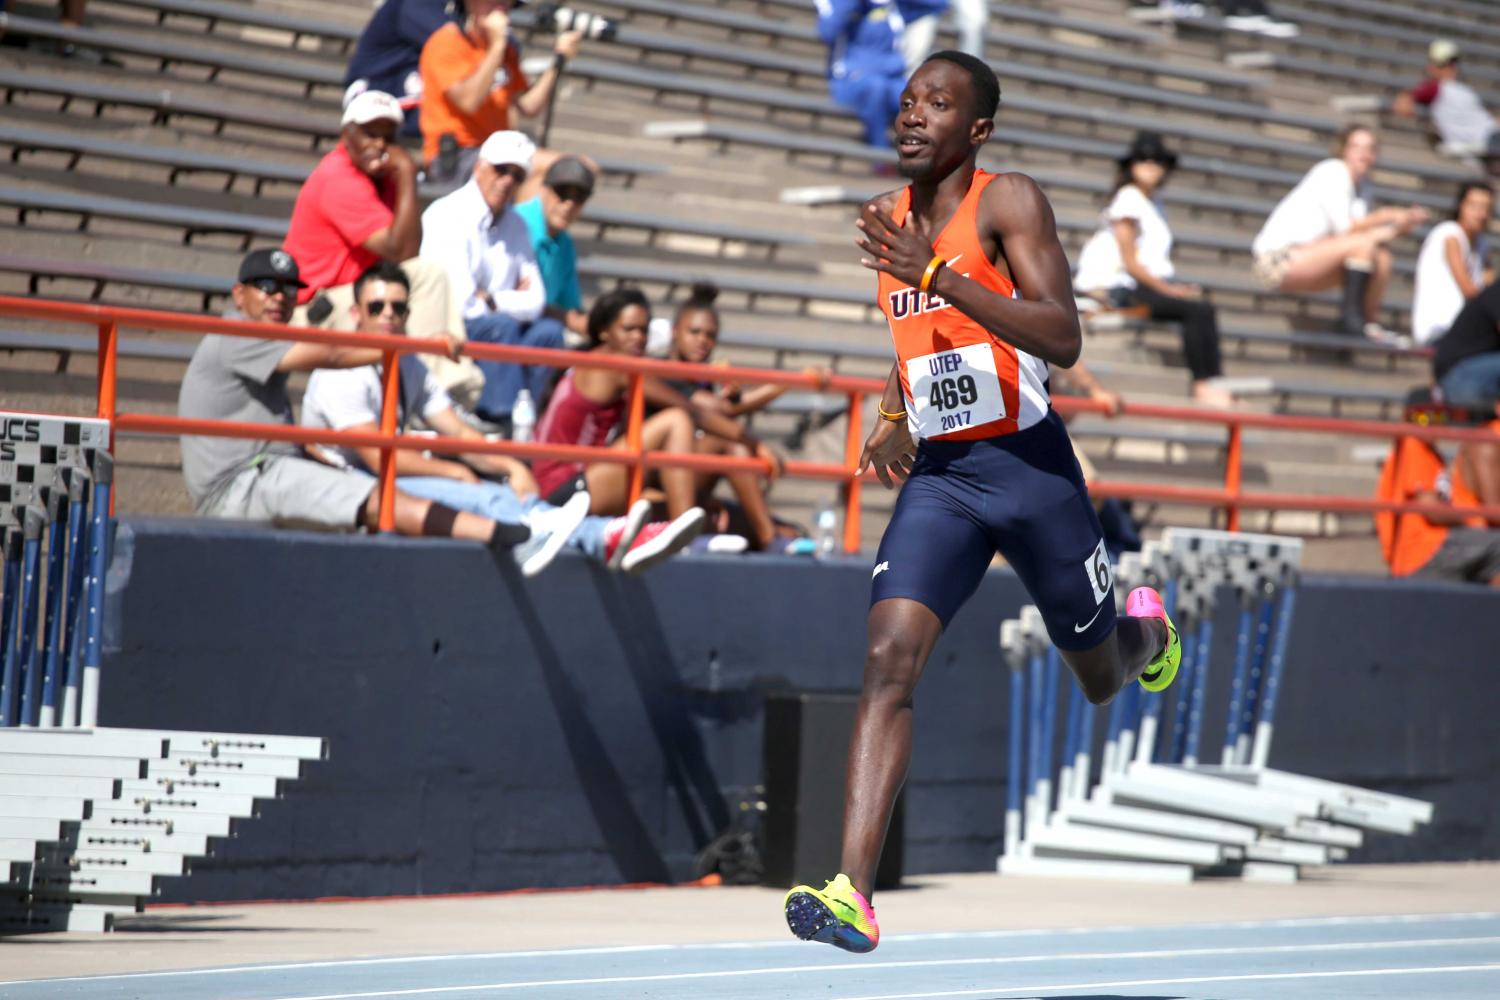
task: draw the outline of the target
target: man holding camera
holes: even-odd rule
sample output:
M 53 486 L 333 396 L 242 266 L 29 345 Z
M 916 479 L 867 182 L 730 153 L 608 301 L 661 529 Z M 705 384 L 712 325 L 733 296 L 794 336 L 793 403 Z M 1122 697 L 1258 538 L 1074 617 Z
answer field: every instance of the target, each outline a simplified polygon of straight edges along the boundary
M 528 119 L 542 114 L 550 104 L 564 64 L 576 56 L 584 32 L 575 30 L 559 32 L 554 42 L 554 62 L 534 82 L 527 79 L 521 67 L 520 47 L 510 33 L 510 12 L 525 0 L 466 0 L 463 18 L 438 29 L 424 45 L 420 62 L 423 153 L 429 177 L 440 182 L 465 178 L 471 173 L 480 146 L 493 132 L 510 130 L 512 109 Z M 444 151 L 444 137 L 452 136 L 452 151 Z M 548 154 L 539 165 L 544 171 L 554 157 Z

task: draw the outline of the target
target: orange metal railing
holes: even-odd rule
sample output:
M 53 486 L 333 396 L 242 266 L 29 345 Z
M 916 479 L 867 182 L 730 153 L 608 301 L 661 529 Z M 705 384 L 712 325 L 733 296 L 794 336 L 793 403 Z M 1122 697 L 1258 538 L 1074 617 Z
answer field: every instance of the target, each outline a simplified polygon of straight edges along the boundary
M 846 446 L 842 464 L 788 461 L 785 475 L 838 482 L 844 486 L 846 552 L 859 550 L 862 479 L 853 475 L 863 444 L 862 411 L 866 397 L 883 393 L 884 380 L 835 375 L 824 381 L 803 372 L 691 364 L 604 354 L 468 343 L 462 352 L 474 358 L 534 365 L 605 368 L 630 374 L 630 402 L 624 449 L 535 443 L 459 441 L 396 434 L 397 356 L 406 353 L 448 353 L 443 340 L 348 333 L 223 319 L 201 315 L 0 296 L 0 315 L 89 324 L 98 328 L 97 416 L 110 420 L 115 430 L 149 434 L 223 436 L 380 449 L 381 530 L 392 530 L 396 449 L 504 454 L 522 458 L 627 464 L 631 469 L 632 499 L 639 495 L 647 469 L 676 467 L 708 472 L 752 471 L 770 476 L 769 464 L 759 459 L 646 451 L 643 446 L 644 382 L 646 376 L 701 381 L 780 385 L 843 395 L 847 400 Z M 323 430 L 117 412 L 118 339 L 121 328 L 197 334 L 209 333 L 370 348 L 384 352 L 384 404 L 379 433 Z M 1227 528 L 1236 530 L 1245 509 L 1302 510 L 1348 513 L 1404 512 L 1451 514 L 1447 505 L 1422 502 L 1392 503 L 1364 497 L 1246 491 L 1242 488 L 1244 429 L 1249 428 L 1395 439 L 1495 442 L 1491 430 L 1380 421 L 1281 415 L 1127 403 L 1122 414 L 1181 423 L 1225 425 L 1227 435 L 1222 489 L 1103 481 L 1090 485 L 1092 495 L 1212 507 L 1225 511 Z M 1106 412 L 1098 403 L 1063 397 L 1054 401 L 1061 413 Z M 1499 505 L 1471 512 L 1500 523 Z

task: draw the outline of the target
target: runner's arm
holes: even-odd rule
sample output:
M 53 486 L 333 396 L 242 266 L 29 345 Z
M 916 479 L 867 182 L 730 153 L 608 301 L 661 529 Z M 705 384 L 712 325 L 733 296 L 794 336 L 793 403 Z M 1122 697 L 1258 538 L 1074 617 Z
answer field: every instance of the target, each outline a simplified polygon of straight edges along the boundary
M 992 182 L 981 200 L 977 222 L 981 235 L 990 234 L 1009 262 L 1012 280 L 1024 298 L 1017 300 L 990 290 L 948 267 L 939 268 L 928 289 L 1003 341 L 1061 368 L 1069 368 L 1078 359 L 1082 341 L 1067 259 L 1060 244 L 1051 207 L 1035 182 L 1024 175 L 1006 174 Z M 931 242 L 911 228 L 898 227 L 880 201 L 866 204 L 858 225 L 865 235 L 856 243 L 868 256 L 860 262 L 867 268 L 888 273 L 909 286 L 918 287 L 934 253 Z
M 939 269 L 931 290 L 1001 340 L 1061 368 L 1071 368 L 1081 353 L 1082 337 L 1074 299 L 1069 264 L 1057 235 L 1054 214 L 1044 194 L 1030 177 L 1008 173 L 993 180 L 980 202 L 978 225 L 982 236 L 986 230 L 993 232 L 996 244 L 1003 248 L 1013 281 L 1021 296 L 1019 300 L 996 293 L 946 267 Z

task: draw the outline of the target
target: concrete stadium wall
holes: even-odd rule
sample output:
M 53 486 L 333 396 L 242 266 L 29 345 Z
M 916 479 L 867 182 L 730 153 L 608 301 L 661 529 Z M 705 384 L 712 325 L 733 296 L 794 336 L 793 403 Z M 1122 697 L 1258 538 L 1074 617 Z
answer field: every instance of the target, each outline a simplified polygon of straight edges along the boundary
M 184 879 L 168 881 L 164 900 L 208 900 L 433 893 L 684 879 L 694 853 L 756 795 L 762 767 L 761 708 L 764 692 L 780 688 L 855 689 L 860 681 L 869 562 L 738 557 L 677 560 L 640 579 L 608 574 L 567 553 L 543 576 L 527 582 L 471 545 L 440 541 L 320 536 L 211 523 L 139 519 L 122 522 L 111 573 L 101 718 L 106 725 L 318 735 L 331 739 L 331 753 Z M 1480 589 L 1314 578 L 1301 598 L 1272 765 L 1437 800 L 1437 824 L 1416 839 L 1372 838 L 1362 860 L 1500 858 L 1500 747 L 1493 668 L 1500 643 L 1500 599 Z M 1007 682 L 996 649 L 997 622 L 1015 612 L 1025 595 L 1013 575 L 997 570 L 948 630 L 929 665 L 916 704 L 916 743 L 907 799 L 906 872 L 989 870 L 1001 843 Z M 1218 664 L 1228 663 L 1232 620 L 1225 614 Z M 1225 701 L 1222 669 L 1209 704 Z

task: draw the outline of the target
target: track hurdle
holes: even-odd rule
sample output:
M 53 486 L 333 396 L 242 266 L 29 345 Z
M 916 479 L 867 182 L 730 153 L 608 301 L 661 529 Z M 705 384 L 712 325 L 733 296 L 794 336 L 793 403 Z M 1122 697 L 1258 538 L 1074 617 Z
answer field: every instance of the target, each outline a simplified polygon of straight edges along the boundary
M 1001 627 L 1001 648 L 1011 672 L 1011 753 L 1025 752 L 1025 809 L 1015 809 L 998 869 L 1007 873 L 1155 879 L 1165 874 L 1137 866 L 1174 856 L 1189 877 L 1206 874 L 1285 882 L 1296 881 L 1300 867 L 1339 860 L 1362 842 L 1362 828 L 1407 833 L 1432 814 L 1424 803 L 1266 768 L 1295 612 L 1301 543 L 1280 537 L 1169 529 L 1161 540 L 1121 559 L 1116 575 L 1118 594 L 1140 584 L 1160 588 L 1184 644 L 1178 683 L 1161 697 L 1132 689 L 1111 703 L 1097 783 L 1089 782 L 1094 716 L 1079 710 L 1079 702 L 1048 697 L 1044 678 L 1035 672 L 1046 640 L 1034 608 Z M 1214 665 L 1214 616 L 1227 598 L 1233 601 L 1236 628 L 1232 662 L 1226 659 L 1229 698 L 1219 764 L 1202 765 L 1204 710 Z M 1052 725 L 1060 711 L 1067 719 L 1054 805 L 1050 800 Z M 1206 847 L 1218 850 L 1213 861 L 1186 860 Z M 1007 791 L 1020 802 L 1021 788 Z
M 211 839 L 233 836 L 237 824 L 258 814 L 260 801 L 279 797 L 286 783 L 301 776 L 305 762 L 326 758 L 327 744 L 315 737 L 111 729 L 98 727 L 105 582 L 109 561 L 113 472 L 108 421 L 0 412 L 0 546 L 5 562 L 0 584 L 0 927 L 0 931 L 107 930 L 118 915 L 139 912 L 166 878 L 188 875 L 194 858 L 208 854 Z
M 1102 877 L 1161 882 L 1190 881 L 1194 866 L 1208 867 L 1224 862 L 1225 852 L 1218 844 L 1190 843 L 1140 830 L 1108 830 L 1072 822 L 1071 811 L 1088 786 L 1095 714 L 1061 664 L 1048 639 L 1038 610 L 1027 606 L 1019 619 L 1001 624 L 1001 649 L 1011 673 L 1011 723 L 1006 848 L 996 866 L 1001 873 L 1069 877 Z M 1058 707 L 1066 702 L 1061 760 L 1055 785 L 1052 779 L 1058 739 Z M 1065 681 L 1073 694 L 1058 694 Z M 1026 757 L 1024 766 L 1017 758 L 1024 746 Z

